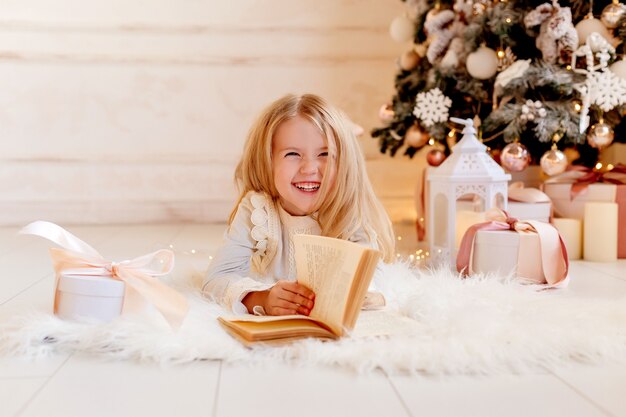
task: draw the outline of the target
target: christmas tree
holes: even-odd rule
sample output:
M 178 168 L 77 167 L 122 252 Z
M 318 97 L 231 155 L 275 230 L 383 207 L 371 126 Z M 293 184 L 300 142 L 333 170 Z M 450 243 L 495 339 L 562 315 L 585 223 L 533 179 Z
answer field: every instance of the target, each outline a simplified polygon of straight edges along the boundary
M 380 116 L 385 125 L 372 131 L 372 136 L 379 140 L 381 152 L 394 155 L 399 151 L 410 157 L 426 145 L 438 145 L 428 155 L 429 164 L 438 165 L 449 152 L 459 133 L 448 120 L 449 116 L 474 119 L 481 138 L 497 161 L 511 171 L 521 171 L 530 163 L 540 163 L 548 176 L 562 172 L 569 162 L 592 167 L 597 163 L 599 151 L 615 141 L 626 142 L 624 115 L 626 110 L 626 62 L 623 58 L 626 35 L 626 7 L 615 0 L 559 2 L 512 0 L 406 0 L 407 15 L 395 18 L 389 31 L 395 40 L 407 42 L 407 50 L 398 60 L 399 69 L 395 81 L 396 92 L 391 102 L 381 108 Z

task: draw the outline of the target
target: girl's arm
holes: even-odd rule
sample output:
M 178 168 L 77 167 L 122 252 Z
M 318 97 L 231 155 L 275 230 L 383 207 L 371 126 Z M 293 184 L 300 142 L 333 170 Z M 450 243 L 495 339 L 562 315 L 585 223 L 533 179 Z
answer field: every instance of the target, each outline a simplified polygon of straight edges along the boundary
M 295 282 L 283 281 L 278 281 L 272 276 L 251 278 L 251 261 L 256 249 L 257 242 L 252 236 L 251 231 L 254 226 L 252 219 L 254 193 L 250 193 L 242 199 L 234 218 L 224 236 L 224 243 L 215 256 L 209 268 L 203 287 L 203 293 L 238 314 L 255 313 L 276 315 L 295 314 L 309 314 L 314 302 L 314 293 L 309 289 Z M 256 306 L 263 307 L 257 310 Z
M 254 291 L 264 291 L 274 286 L 274 280 L 270 278 L 254 278 L 250 277 L 251 258 L 253 254 L 256 243 L 249 233 L 252 227 L 251 219 L 252 205 L 248 195 L 241 201 L 234 219 L 225 233 L 223 245 L 214 256 L 202 287 L 203 293 L 234 312 L 240 314 L 251 312 L 242 302 L 246 295 Z

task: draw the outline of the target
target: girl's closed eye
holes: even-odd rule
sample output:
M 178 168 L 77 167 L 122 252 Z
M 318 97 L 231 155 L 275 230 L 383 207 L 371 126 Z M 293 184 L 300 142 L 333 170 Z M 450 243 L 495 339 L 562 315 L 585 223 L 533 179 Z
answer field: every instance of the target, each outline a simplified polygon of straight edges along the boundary
M 286 152 L 285 157 L 287 157 L 291 156 L 298 157 L 300 156 L 299 153 L 292 151 L 287 153 Z
M 318 155 L 321 157 L 328 157 L 329 153 L 326 151 L 321 153 Z

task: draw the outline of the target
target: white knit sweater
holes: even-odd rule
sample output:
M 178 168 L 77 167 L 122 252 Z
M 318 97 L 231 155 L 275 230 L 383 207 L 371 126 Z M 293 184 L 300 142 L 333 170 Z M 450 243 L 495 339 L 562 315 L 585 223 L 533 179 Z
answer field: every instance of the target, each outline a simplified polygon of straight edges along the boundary
M 279 280 L 296 281 L 294 250 L 292 238 L 295 234 L 320 234 L 320 226 L 312 216 L 292 216 L 268 196 L 260 193 L 250 192 L 242 200 L 238 208 L 234 219 L 224 235 L 224 242 L 212 261 L 203 285 L 203 293 L 238 314 L 244 314 L 248 311 L 241 301 L 249 292 L 269 289 Z M 349 240 L 375 248 L 364 233 L 358 233 Z

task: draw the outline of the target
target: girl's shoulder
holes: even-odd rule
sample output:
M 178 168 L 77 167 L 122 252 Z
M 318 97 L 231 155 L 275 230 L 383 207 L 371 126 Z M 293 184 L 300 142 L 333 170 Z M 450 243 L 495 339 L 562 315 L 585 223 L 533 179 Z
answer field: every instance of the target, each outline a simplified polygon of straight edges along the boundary
M 246 202 L 246 204 L 254 209 L 269 207 L 273 202 L 272 198 L 267 194 L 263 192 L 253 191 L 248 191 L 242 200 L 242 203 Z
M 270 196 L 263 192 L 249 191 L 240 202 L 236 219 L 246 222 L 250 228 L 250 235 L 254 241 L 254 254 L 252 260 L 258 271 L 264 271 L 276 254 L 277 247 L 277 243 L 280 238 L 280 219 L 274 201 Z

